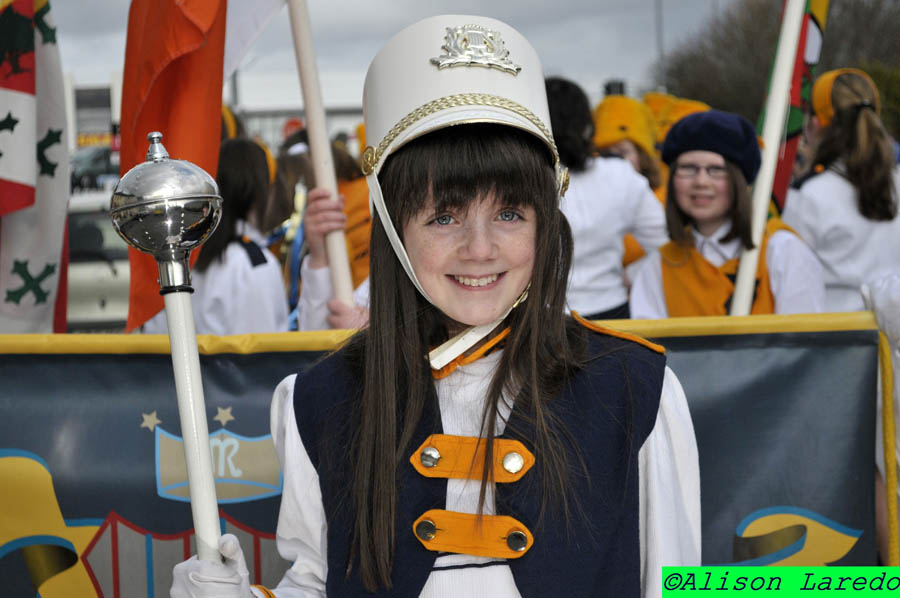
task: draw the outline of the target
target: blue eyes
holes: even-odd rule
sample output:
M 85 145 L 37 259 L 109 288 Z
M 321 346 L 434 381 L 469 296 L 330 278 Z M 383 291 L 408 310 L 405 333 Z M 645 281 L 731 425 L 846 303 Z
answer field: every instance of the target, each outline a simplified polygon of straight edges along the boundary
M 502 209 L 497 216 L 497 220 L 504 222 L 514 222 L 522 219 L 522 216 L 516 211 L 512 209 Z M 447 213 L 436 216 L 429 222 L 440 226 L 447 226 L 453 224 L 455 220 L 452 214 Z

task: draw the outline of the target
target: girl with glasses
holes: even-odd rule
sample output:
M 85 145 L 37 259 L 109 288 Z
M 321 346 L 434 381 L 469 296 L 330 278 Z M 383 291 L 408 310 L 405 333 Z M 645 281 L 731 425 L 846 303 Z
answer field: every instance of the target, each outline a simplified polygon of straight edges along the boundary
M 671 241 L 649 256 L 637 271 L 630 300 L 634 318 L 657 318 L 728 314 L 739 260 L 743 250 L 753 248 L 750 229 L 751 197 L 748 187 L 754 180 L 760 165 L 760 153 L 755 130 L 747 120 L 735 114 L 712 110 L 685 117 L 672 126 L 663 144 L 662 157 L 671 170 L 667 191 L 666 220 Z M 821 266 L 812 251 L 779 219 L 770 219 L 762 243 L 751 314 L 790 313 L 823 312 L 824 300 Z

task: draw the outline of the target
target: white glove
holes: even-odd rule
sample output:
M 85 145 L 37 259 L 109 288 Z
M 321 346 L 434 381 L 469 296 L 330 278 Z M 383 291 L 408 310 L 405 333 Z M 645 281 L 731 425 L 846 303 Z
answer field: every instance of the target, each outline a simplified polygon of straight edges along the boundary
M 862 285 L 861 292 L 867 308 L 875 312 L 879 327 L 887 336 L 895 356 L 900 355 L 900 275 L 892 274 L 876 280 L 870 281 Z
M 218 546 L 225 563 L 219 563 L 200 560 L 196 555 L 174 567 L 173 574 L 173 582 L 170 591 L 171 598 L 250 598 L 254 595 L 250 591 L 249 575 L 244 556 L 237 537 L 232 534 L 226 534 L 220 537 Z

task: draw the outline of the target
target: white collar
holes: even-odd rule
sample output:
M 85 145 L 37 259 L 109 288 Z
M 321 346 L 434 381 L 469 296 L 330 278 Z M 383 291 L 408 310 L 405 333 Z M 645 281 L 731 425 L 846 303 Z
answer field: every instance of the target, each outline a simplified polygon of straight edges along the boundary
M 261 232 L 246 220 L 238 220 L 236 224 L 236 229 L 239 235 L 245 237 L 258 244 L 265 246 L 266 242 Z
M 720 266 L 727 261 L 740 256 L 741 246 L 741 242 L 739 238 L 732 239 L 724 242 L 721 239 L 731 231 L 732 225 L 730 221 L 724 223 L 711 235 L 707 237 L 700 233 L 697 229 L 692 226 L 691 230 L 694 240 L 694 246 L 701 255 L 716 266 Z

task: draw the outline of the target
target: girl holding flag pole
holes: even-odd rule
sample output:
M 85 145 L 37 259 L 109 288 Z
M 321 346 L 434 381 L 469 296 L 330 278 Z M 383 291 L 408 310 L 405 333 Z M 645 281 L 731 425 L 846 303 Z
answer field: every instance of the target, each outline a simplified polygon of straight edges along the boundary
M 635 276 L 630 301 L 634 318 L 659 318 L 728 314 L 735 287 L 734 281 L 740 256 L 753 246 L 750 225 L 751 197 L 748 189 L 760 168 L 760 153 L 755 128 L 745 119 L 735 114 L 712 110 L 690 115 L 675 123 L 666 136 L 662 151 L 663 160 L 670 168 L 665 217 L 671 241 L 649 256 Z M 787 227 L 777 219 L 770 219 L 762 240 L 751 314 L 815 313 L 823 311 L 824 299 L 821 266 L 812 251 Z
M 661 565 L 700 564 L 700 516 L 697 450 L 685 397 L 659 346 L 564 314 L 565 294 L 572 253 L 571 231 L 558 206 L 567 178 L 551 134 L 543 74 L 536 52 L 519 33 L 500 21 L 476 16 L 441 16 L 418 22 L 393 37 L 373 60 L 366 79 L 364 101 L 368 146 L 364 159 L 374 217 L 371 244 L 371 303 L 369 327 L 311 369 L 282 381 L 272 401 L 272 433 L 285 478 L 276 539 L 281 553 L 292 565 L 277 588 L 249 587 L 244 558 L 236 537 L 225 535 L 220 545 L 225 563 L 188 560 L 175 568 L 172 596 L 408 596 L 505 596 L 590 595 L 657 596 L 661 591 Z

